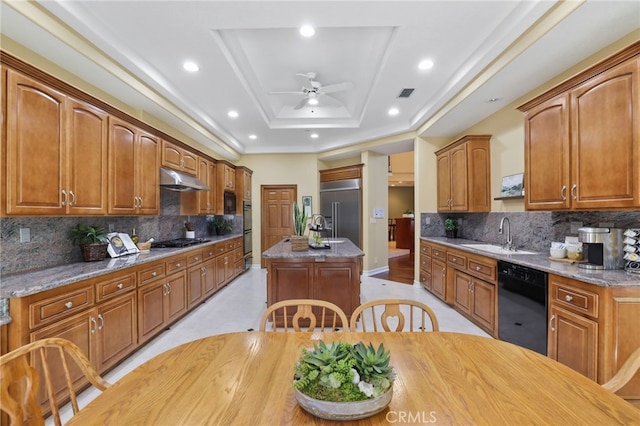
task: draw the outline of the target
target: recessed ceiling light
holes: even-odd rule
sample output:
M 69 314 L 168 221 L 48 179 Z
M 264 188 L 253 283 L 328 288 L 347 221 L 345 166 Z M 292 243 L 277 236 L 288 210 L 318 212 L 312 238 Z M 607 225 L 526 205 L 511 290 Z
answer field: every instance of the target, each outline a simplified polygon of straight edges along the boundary
M 421 70 L 426 70 L 431 69 L 434 65 L 433 61 L 429 59 L 424 59 L 426 60 L 422 60 L 418 65 L 418 68 Z
M 316 98 L 311 98 L 308 100 L 308 104 L 311 105 L 317 105 L 318 103 L 318 99 Z
M 399 113 L 399 112 L 398 108 L 393 107 L 388 110 L 388 114 L 392 116 L 398 115 Z
M 234 110 L 230 110 L 229 112 L 228 110 L 228 116 L 232 118 L 237 118 L 239 116 L 238 112 Z
M 257 136 L 255 134 L 251 134 L 250 133 L 249 138 L 253 140 L 257 139 Z
M 311 37 L 315 34 L 315 30 L 312 26 L 308 25 L 303 25 L 300 29 L 300 34 L 305 37 Z
M 183 67 L 186 71 L 193 72 L 197 72 L 199 69 L 199 67 L 195 62 L 191 61 L 187 61 L 183 63 Z
M 316 133 L 311 133 L 310 136 L 311 138 L 315 139 L 319 137 L 320 136 Z
M 496 102 L 500 100 L 502 98 L 498 97 L 494 97 L 489 99 L 488 98 L 487 102 Z

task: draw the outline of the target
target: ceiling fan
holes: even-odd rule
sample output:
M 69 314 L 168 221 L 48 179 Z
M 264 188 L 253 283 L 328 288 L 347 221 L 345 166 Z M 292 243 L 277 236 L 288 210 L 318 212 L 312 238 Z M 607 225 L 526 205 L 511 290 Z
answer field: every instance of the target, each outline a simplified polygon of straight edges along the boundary
M 293 94 L 305 95 L 293 109 L 298 110 L 302 108 L 306 105 L 317 105 L 319 97 L 335 92 L 348 90 L 354 85 L 350 82 L 345 82 L 323 86 L 319 81 L 315 80 L 317 74 L 313 72 L 309 72 L 305 74 L 295 74 L 299 77 L 303 77 L 307 81 L 300 91 L 269 92 L 270 95 Z

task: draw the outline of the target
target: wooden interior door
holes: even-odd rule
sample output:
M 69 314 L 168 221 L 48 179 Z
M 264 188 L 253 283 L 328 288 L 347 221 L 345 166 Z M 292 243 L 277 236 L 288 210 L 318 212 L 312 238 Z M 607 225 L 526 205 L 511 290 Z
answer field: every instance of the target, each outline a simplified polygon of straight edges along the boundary
M 261 185 L 261 252 L 263 252 L 283 239 L 293 234 L 293 204 L 297 198 L 297 185 Z M 260 263 L 262 268 L 267 267 L 263 258 Z

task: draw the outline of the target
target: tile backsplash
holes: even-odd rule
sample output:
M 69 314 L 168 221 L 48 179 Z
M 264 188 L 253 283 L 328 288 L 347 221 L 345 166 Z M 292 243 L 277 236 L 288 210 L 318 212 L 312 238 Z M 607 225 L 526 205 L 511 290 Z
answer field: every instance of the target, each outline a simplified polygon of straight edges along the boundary
M 612 224 L 617 228 L 625 228 L 640 227 L 640 212 L 634 211 L 591 211 L 589 212 L 505 212 L 475 213 L 453 213 L 449 214 L 433 213 L 421 213 L 420 218 L 420 233 L 421 237 L 438 236 L 445 236 L 443 221 L 448 217 L 458 220 L 458 238 L 464 238 L 494 244 L 504 244 L 504 236 L 498 233 L 500 221 L 504 216 L 509 217 L 511 237 L 518 248 L 543 252 L 549 249 L 551 241 L 564 241 L 565 236 L 577 236 L 576 225 L 581 222 L 583 227 L 607 227 Z M 429 218 L 429 225 L 424 224 Z
M 0 222 L 0 275 L 73 263 L 81 261 L 80 249 L 72 244 L 68 237 L 69 229 L 79 223 L 86 225 L 95 225 L 108 230 L 111 224 L 115 231 L 131 234 L 134 227 L 141 242 L 153 238 L 157 241 L 184 237 L 184 222 L 189 221 L 196 226 L 196 237 L 207 237 L 208 233 L 207 229 L 206 216 L 188 216 L 180 215 L 180 192 L 160 190 L 161 207 L 159 216 L 143 216 L 49 217 L 35 218 L 31 217 L 3 218 Z M 29 228 L 31 238 L 30 242 L 20 243 L 20 228 Z M 234 228 L 233 232 L 242 232 L 242 215 L 233 216 Z

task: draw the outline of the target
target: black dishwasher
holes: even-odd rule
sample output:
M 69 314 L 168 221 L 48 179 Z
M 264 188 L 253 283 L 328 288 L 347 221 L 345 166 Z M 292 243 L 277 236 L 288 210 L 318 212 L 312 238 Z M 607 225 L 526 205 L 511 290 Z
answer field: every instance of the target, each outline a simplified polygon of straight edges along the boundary
M 498 261 L 498 330 L 500 339 L 529 349 L 547 356 L 547 273 L 523 266 L 502 261 Z

